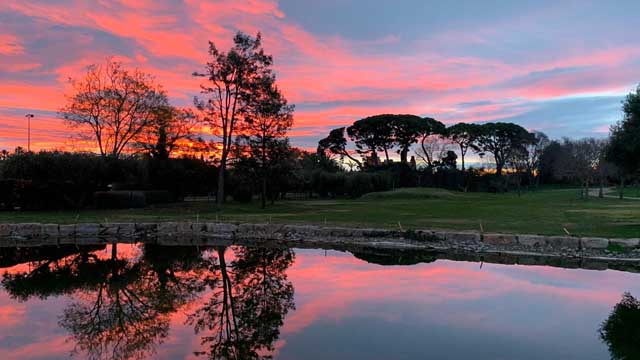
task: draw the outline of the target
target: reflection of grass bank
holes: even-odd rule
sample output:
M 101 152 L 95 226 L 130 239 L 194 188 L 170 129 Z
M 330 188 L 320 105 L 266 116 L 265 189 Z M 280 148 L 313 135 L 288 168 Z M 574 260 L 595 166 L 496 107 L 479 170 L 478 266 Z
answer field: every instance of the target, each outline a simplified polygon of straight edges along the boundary
M 130 222 L 196 220 L 204 221 L 215 220 L 246 222 L 268 222 L 309 223 L 374 227 L 433 228 L 478 230 L 481 223 L 484 231 L 562 235 L 566 228 L 572 235 L 619 237 L 640 237 L 640 201 L 620 201 L 612 198 L 583 200 L 579 198 L 577 190 L 543 190 L 525 193 L 520 197 L 515 194 L 461 193 L 435 189 L 402 189 L 392 192 L 370 194 L 360 199 L 293 201 L 283 201 L 262 211 L 257 204 L 228 203 L 223 212 L 217 213 L 213 203 L 201 202 L 190 202 L 143 209 L 119 210 L 87 210 L 79 212 L 0 212 L 0 222 L 31 222 L 54 223 L 95 222 Z

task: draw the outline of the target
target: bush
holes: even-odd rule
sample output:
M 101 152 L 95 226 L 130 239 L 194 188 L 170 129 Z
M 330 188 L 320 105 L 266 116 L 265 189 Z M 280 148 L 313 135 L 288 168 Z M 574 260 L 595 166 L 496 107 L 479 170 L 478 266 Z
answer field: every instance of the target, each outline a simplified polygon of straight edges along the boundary
M 148 159 L 146 163 L 148 170 L 148 186 L 153 189 L 166 190 L 172 194 L 174 199 L 183 199 L 186 195 L 199 196 L 206 195 L 216 187 L 217 183 L 217 169 L 213 166 L 208 164 L 202 160 L 190 158 L 180 158 L 176 159 Z
M 382 172 L 378 173 L 357 172 L 355 173 L 349 173 L 346 179 L 345 186 L 345 190 L 347 195 L 353 198 L 359 197 L 367 193 L 378 191 L 386 191 L 392 189 L 393 180 L 391 176 L 387 173 Z
M 94 193 L 95 204 L 98 209 L 111 209 L 134 208 L 141 208 L 146 206 L 145 196 L 143 192 L 139 191 L 103 191 Z
M 232 193 L 233 200 L 242 203 L 250 203 L 253 198 L 253 187 L 248 183 L 241 183 L 234 186 Z
M 5 180 L 0 180 L 0 209 L 9 210 L 17 208 L 24 210 L 31 210 L 52 209 L 56 210 L 75 209 L 82 207 L 85 203 L 90 203 L 91 196 L 83 191 L 76 188 L 75 184 L 68 182 L 46 181 L 37 181 L 25 180 L 7 179 Z
M 394 188 L 394 178 L 392 174 L 387 172 L 377 172 L 375 173 L 371 173 L 370 176 L 372 187 L 374 192 L 382 191 L 386 191 Z
M 164 204 L 169 203 L 175 201 L 173 195 L 169 191 L 163 190 L 151 190 L 149 191 L 142 191 L 144 196 L 146 205 L 160 204 Z
M 78 153 L 41 151 L 37 153 L 18 152 L 10 155 L 0 163 L 0 173 L 2 181 L 0 185 L 0 208 L 7 209 L 19 208 L 34 210 L 57 209 L 76 209 L 92 205 L 95 198 L 93 193 L 108 191 L 152 191 L 147 196 L 147 203 L 162 203 L 182 199 L 186 195 L 206 195 L 216 186 L 217 169 L 200 159 L 186 158 L 161 160 L 144 157 L 132 157 L 115 159 L 88 153 Z
M 353 198 L 356 198 L 373 191 L 373 186 L 371 182 L 370 175 L 367 173 L 359 172 L 347 177 L 345 184 L 345 190 L 348 195 Z
M 313 172 L 311 182 L 311 189 L 321 197 L 335 197 L 345 195 L 345 187 L 346 177 L 344 172 L 329 172 L 318 170 Z

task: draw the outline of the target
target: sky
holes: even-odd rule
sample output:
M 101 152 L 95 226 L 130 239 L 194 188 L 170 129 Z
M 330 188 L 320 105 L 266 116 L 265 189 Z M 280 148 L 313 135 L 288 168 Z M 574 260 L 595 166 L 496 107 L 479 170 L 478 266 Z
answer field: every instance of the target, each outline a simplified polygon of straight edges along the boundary
M 178 0 L 4 0 L 0 2 L 0 148 L 7 149 L 26 145 L 26 113 L 33 113 L 31 149 L 75 148 L 79 146 L 57 113 L 70 91 L 68 79 L 82 76 L 86 66 L 113 57 L 129 67 L 137 67 L 155 76 L 176 106 L 190 106 L 202 80 L 190 74 L 202 70 L 207 59 L 208 40 L 227 50 L 236 31 L 263 34 L 265 51 L 274 55 L 278 83 L 290 103 L 296 104 L 295 125 L 290 134 L 293 145 L 311 149 L 333 128 L 347 125 L 363 117 L 383 113 L 407 113 L 433 117 L 445 123 L 502 121 L 518 123 L 530 130 L 541 130 L 553 138 L 567 137 L 606 136 L 610 125 L 621 119 L 621 101 L 640 81 L 640 42 L 636 30 L 640 1 L 550 0 L 521 1 L 501 0 L 432 1 L 428 0 L 279 0 L 215 1 Z

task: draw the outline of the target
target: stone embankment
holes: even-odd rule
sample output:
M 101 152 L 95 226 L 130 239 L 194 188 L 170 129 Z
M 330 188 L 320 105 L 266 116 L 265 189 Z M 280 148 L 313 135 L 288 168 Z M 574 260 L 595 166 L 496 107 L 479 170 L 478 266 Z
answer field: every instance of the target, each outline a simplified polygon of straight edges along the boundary
M 251 241 L 255 243 L 266 242 L 275 242 L 294 246 L 298 244 L 353 245 L 367 245 L 391 248 L 415 248 L 444 250 L 525 252 L 571 256 L 603 256 L 607 257 L 640 258 L 640 239 L 614 239 L 590 237 L 550 236 L 515 234 L 484 233 L 469 231 L 376 229 L 318 226 L 308 225 L 258 224 L 241 224 L 210 222 L 161 222 L 157 223 L 136 223 L 76 224 L 66 225 L 33 223 L 27 224 L 0 224 L 0 246 L 34 246 L 58 244 L 81 244 L 113 242 L 159 241 L 163 243 L 184 244 L 206 244 L 207 240 L 225 240 L 241 242 Z

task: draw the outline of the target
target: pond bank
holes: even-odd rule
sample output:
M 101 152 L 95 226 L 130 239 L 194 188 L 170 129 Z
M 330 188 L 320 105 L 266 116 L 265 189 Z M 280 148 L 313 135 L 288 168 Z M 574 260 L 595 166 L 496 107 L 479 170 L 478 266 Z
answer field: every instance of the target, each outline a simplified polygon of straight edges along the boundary
M 0 224 L 0 246 L 35 246 L 69 244 L 93 244 L 119 242 L 157 241 L 161 243 L 179 245 L 207 244 L 210 240 L 223 240 L 239 242 L 248 241 L 259 243 L 270 242 L 295 246 L 302 244 L 311 246 L 326 245 L 355 245 L 394 249 L 455 250 L 471 253 L 487 253 L 494 252 L 520 254 L 533 254 L 557 256 L 569 258 L 600 258 L 623 259 L 630 261 L 640 261 L 640 239 L 609 239 L 605 238 L 488 233 L 469 231 L 430 230 L 426 229 L 416 230 L 336 227 L 303 225 L 203 222 L 160 222 L 156 223 L 103 223 L 62 225 L 33 223 L 27 224 Z

